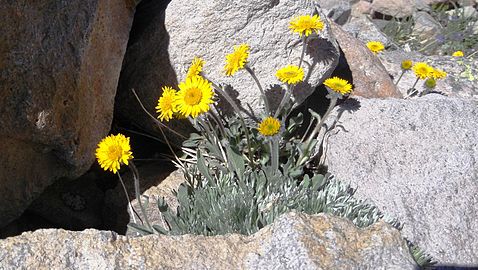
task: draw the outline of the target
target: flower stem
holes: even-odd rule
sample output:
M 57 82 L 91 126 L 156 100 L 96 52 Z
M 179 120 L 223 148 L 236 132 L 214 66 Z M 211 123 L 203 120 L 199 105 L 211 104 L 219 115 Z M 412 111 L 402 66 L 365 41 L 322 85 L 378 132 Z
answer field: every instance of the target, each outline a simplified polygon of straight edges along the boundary
M 271 163 L 274 174 L 278 171 L 279 167 L 279 150 L 278 139 L 273 137 L 272 142 L 270 142 L 271 152 Z
M 316 126 L 306 141 L 305 143 L 309 148 L 313 139 L 317 136 L 321 129 L 325 121 L 328 117 L 332 111 L 336 104 L 338 99 L 337 97 L 332 97 L 328 108 L 324 115 L 320 121 Z M 308 155 L 311 149 L 308 149 L 302 153 L 297 161 L 299 163 L 301 163 L 307 154 Z M 299 165 L 301 165 L 300 164 L 296 164 Z
M 220 93 L 233 108 L 236 112 L 240 119 L 241 125 L 244 130 L 246 138 L 248 148 L 248 152 L 249 162 L 252 167 L 254 167 L 253 158 L 252 148 L 250 139 L 249 132 L 245 123 L 245 121 L 238 106 L 237 105 L 227 92 L 210 80 L 206 78 L 204 79 L 206 79 L 211 82 L 211 83 L 216 90 Z
M 308 41 L 306 36 L 304 35 L 302 38 L 302 44 L 303 42 L 302 50 L 299 63 L 299 67 L 301 67 L 305 53 L 307 45 L 307 43 Z
M 287 89 L 285 94 L 282 99 L 275 113 L 274 117 L 277 119 L 281 111 L 283 106 L 288 102 L 292 93 L 293 89 L 294 86 L 287 85 Z
M 417 78 L 412 87 L 411 88 L 411 89 L 415 89 L 415 87 L 419 80 L 419 78 Z
M 420 79 L 418 78 L 417 78 L 413 85 L 409 90 L 411 92 L 404 98 L 407 98 L 413 95 L 416 91 L 415 87 Z
M 405 74 L 406 70 L 403 70 L 400 76 L 395 84 L 396 87 L 403 76 Z
M 134 183 L 134 184 L 136 199 L 137 200 L 141 210 L 142 214 L 144 217 L 146 224 L 148 228 L 149 229 L 154 232 L 149 221 L 146 211 L 142 203 L 140 193 L 139 174 L 137 169 L 133 162 L 134 161 L 129 161 L 129 166 L 133 173 Z
M 126 196 L 126 198 L 128 202 L 128 207 L 132 218 L 134 223 L 137 223 L 135 216 L 136 214 L 139 218 L 139 216 L 133 208 L 129 199 L 129 195 L 126 188 L 121 176 L 119 172 L 117 172 L 118 177 L 123 188 L 123 190 Z
M 245 68 L 252 77 L 253 79 L 256 83 L 258 87 L 260 92 L 261 92 L 261 96 L 264 102 L 266 113 L 268 115 L 270 115 L 270 108 L 269 103 L 265 95 L 265 93 L 257 77 L 252 69 L 247 65 L 245 65 Z

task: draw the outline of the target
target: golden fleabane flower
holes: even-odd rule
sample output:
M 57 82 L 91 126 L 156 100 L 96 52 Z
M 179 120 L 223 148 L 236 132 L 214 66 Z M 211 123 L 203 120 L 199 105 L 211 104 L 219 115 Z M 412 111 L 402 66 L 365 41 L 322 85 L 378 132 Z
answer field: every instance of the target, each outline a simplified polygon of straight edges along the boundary
M 379 41 L 368 41 L 366 45 L 369 49 L 371 51 L 375 54 L 384 50 L 385 48 L 383 44 Z
M 202 77 L 200 76 L 188 77 L 187 79 L 179 84 L 179 90 L 176 95 L 176 97 L 173 105 L 179 113 L 185 117 L 189 117 L 190 116 L 194 118 L 203 113 L 207 112 L 210 108 L 209 105 L 213 102 L 213 98 L 214 94 L 211 83 Z
M 427 64 L 423 62 L 417 62 L 412 68 L 417 78 L 422 79 L 429 77 L 433 69 L 432 67 L 431 67 Z
M 158 118 L 162 121 L 168 121 L 172 119 L 173 118 L 173 114 L 176 110 L 174 104 L 174 102 L 176 98 L 176 92 L 177 91 L 172 88 L 167 86 L 162 88 L 163 92 L 162 91 L 162 95 L 158 100 L 158 105 L 154 108 L 156 108 L 158 115 L 159 113 Z
M 243 44 L 234 46 L 234 51 L 226 56 L 226 64 L 224 68 L 225 72 L 227 76 L 231 76 L 235 74 L 238 70 L 242 69 L 246 65 L 248 56 L 249 56 L 249 46 L 246 44 Z
M 459 50 L 460 51 L 456 51 L 451 55 L 454 57 L 463 57 L 464 55 L 464 53 L 463 52 Z
M 299 33 L 299 36 L 305 35 L 307 37 L 314 32 L 318 33 L 319 31 L 323 30 L 324 26 L 324 24 L 319 15 L 302 15 L 292 19 L 290 22 L 289 28 L 294 32 Z
M 258 129 L 259 133 L 263 135 L 268 137 L 276 135 L 279 131 L 281 126 L 280 121 L 276 118 L 270 116 L 266 118 L 259 124 Z
M 195 57 L 192 62 L 191 65 L 188 70 L 186 78 L 187 77 L 191 77 L 199 75 L 202 71 L 203 65 L 204 67 L 205 62 L 202 58 L 196 57 Z
M 111 171 L 115 174 L 119 169 L 122 164 L 128 165 L 129 160 L 133 159 L 130 144 L 130 138 L 126 137 L 122 134 L 115 135 L 111 135 L 106 137 L 100 141 L 96 150 L 96 158 L 102 169 Z
M 431 89 L 434 88 L 435 88 L 436 84 L 436 80 L 432 78 L 428 78 L 425 82 L 425 86 Z
M 280 69 L 276 72 L 276 76 L 281 82 L 289 84 L 296 84 L 303 81 L 304 77 L 304 72 L 303 68 L 293 65 L 289 65 Z
M 429 77 L 435 79 L 435 80 L 440 79 L 442 79 L 446 77 L 447 75 L 447 73 L 440 69 L 432 68 L 431 73 L 430 71 Z
M 333 78 L 329 78 L 324 81 L 324 84 L 332 90 L 343 95 L 350 93 L 352 90 L 352 86 L 347 80 L 336 77 L 331 77 Z
M 401 68 L 404 70 L 410 70 L 412 68 L 413 64 L 414 63 L 410 60 L 403 60 L 401 63 Z

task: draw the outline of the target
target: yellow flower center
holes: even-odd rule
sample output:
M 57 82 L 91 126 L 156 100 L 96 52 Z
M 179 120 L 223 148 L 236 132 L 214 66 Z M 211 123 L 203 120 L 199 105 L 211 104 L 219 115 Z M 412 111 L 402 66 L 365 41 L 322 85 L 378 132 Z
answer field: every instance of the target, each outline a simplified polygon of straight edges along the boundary
M 122 154 L 122 149 L 120 145 L 110 145 L 108 148 L 108 159 L 111 160 L 119 160 L 121 158 Z
M 161 101 L 161 108 L 164 112 L 165 111 L 173 110 L 173 99 L 169 97 L 164 97 Z
M 292 78 L 298 75 L 298 72 L 297 72 L 293 70 L 289 70 L 289 71 L 284 72 L 284 76 L 290 78 Z
M 184 97 L 184 100 L 186 104 L 192 106 L 192 105 L 196 105 L 200 103 L 202 97 L 202 93 L 200 89 L 196 87 L 192 87 L 188 89 Z

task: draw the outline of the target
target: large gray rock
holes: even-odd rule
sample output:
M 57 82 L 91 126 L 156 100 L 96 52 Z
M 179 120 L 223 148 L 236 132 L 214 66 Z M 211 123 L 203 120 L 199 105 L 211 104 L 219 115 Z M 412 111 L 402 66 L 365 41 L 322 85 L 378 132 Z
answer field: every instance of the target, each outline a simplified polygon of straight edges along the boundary
M 0 157 L 0 227 L 19 216 L 28 205 L 49 185 L 61 177 L 77 177 L 86 171 L 94 161 L 94 151 L 99 140 L 110 130 L 113 114 L 114 98 L 133 15 L 134 6 L 130 1 L 102 0 L 77 0 L 67 1 L 47 0 L 31 1 L 27 4 L 20 1 L 0 0 L 0 35 L 3 39 L 0 43 L 0 146 L 2 150 Z
M 410 16 L 414 13 L 416 5 L 415 0 L 373 0 L 371 7 L 373 11 L 378 12 L 385 15 L 392 16 L 397 18 L 401 18 Z
M 208 237 L 188 235 L 180 236 L 158 236 L 154 235 L 137 238 L 129 238 L 105 231 L 88 230 L 81 232 L 75 232 L 51 229 L 25 233 L 19 236 L 0 241 L 0 269 L 15 269 L 398 269 L 416 269 L 416 266 L 399 231 L 384 222 L 379 222 L 367 228 L 359 229 L 347 220 L 323 214 L 312 216 L 294 213 L 290 213 L 282 216 L 271 225 L 250 236 L 232 234 L 223 236 Z
M 339 120 L 342 128 L 329 139 L 327 161 L 329 171 L 342 181 L 350 182 L 357 190 L 355 195 L 362 199 L 369 199 L 384 212 L 397 218 L 404 223 L 403 235 L 426 250 L 441 263 L 448 263 L 478 265 L 478 223 L 475 219 L 478 215 L 478 107 L 477 101 L 444 97 L 435 93 L 420 98 L 409 100 L 391 99 L 387 100 L 369 99 L 358 99 L 361 107 L 356 111 L 343 113 Z
M 206 62 L 204 70 L 208 77 L 217 82 L 230 85 L 239 93 L 238 97 L 243 105 L 248 104 L 254 109 L 261 109 L 258 87 L 247 72 L 241 71 L 231 77 L 226 77 L 223 70 L 226 55 L 232 52 L 232 46 L 247 43 L 250 47 L 249 65 L 254 69 L 266 92 L 271 91 L 271 97 L 280 96 L 277 86 L 281 84 L 275 76 L 276 71 L 283 66 L 291 64 L 298 64 L 301 53 L 301 46 L 292 47 L 293 43 L 299 40 L 299 35 L 290 31 L 289 24 L 292 18 L 299 15 L 311 14 L 313 10 L 294 1 L 278 1 L 274 0 L 260 1 L 249 0 L 234 2 L 226 0 L 193 2 L 185 0 L 171 1 L 166 11 L 165 27 L 170 34 L 169 54 L 177 79 L 182 81 L 194 56 L 201 56 Z M 330 34 L 330 27 L 323 13 L 321 18 L 325 23 L 324 30 L 319 33 L 320 40 L 311 41 L 304 59 L 313 66 L 308 85 L 298 85 L 295 97 L 302 101 L 313 92 L 318 85 L 330 75 L 337 64 L 339 54 L 337 44 Z M 188 21 L 184 18 L 193 18 Z
M 178 83 L 183 80 L 194 56 L 202 57 L 206 62 L 203 72 L 212 80 L 218 83 L 231 85 L 237 94 L 237 99 L 246 110 L 250 106 L 255 113 L 262 110 L 258 87 L 245 70 L 238 71 L 233 77 L 226 77 L 224 73 L 225 56 L 232 52 L 233 46 L 243 43 L 250 45 L 249 65 L 254 69 L 257 76 L 271 99 L 271 103 L 277 104 L 283 93 L 281 84 L 275 76 L 277 69 L 289 64 L 298 64 L 301 52 L 301 45 L 293 46 L 300 40 L 298 34 L 293 34 L 289 28 L 289 22 L 294 16 L 308 14 L 313 11 L 313 5 L 301 3 L 297 1 L 281 1 L 273 0 L 259 1 L 249 0 L 232 2 L 227 0 L 209 1 L 196 1 L 176 0 L 170 2 L 164 14 L 162 1 L 146 1 L 143 8 L 141 3 L 139 12 L 147 13 L 147 22 L 137 24 L 137 28 L 133 27 L 133 37 L 129 44 L 120 82 L 117 106 L 118 116 L 127 121 L 133 122 L 149 132 L 158 133 L 148 116 L 140 109 L 130 91 L 134 87 L 149 111 L 153 112 L 164 85 L 168 85 L 176 88 Z M 296 87 L 295 97 L 300 102 L 310 95 L 315 88 L 332 73 L 338 62 L 339 51 L 336 42 L 330 36 L 330 31 L 326 16 L 321 14 L 326 26 L 320 34 L 321 38 L 311 42 L 304 59 L 313 65 L 309 82 Z M 184 120 L 180 124 L 173 122 L 172 127 L 184 130 Z

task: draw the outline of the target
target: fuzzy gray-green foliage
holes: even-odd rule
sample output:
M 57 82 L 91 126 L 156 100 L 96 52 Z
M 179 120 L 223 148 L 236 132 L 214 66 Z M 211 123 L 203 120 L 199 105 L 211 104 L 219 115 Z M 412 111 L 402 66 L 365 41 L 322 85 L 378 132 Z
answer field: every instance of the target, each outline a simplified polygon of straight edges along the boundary
M 360 227 L 365 227 L 377 221 L 383 216 L 376 207 L 359 201 L 352 196 L 350 188 L 329 176 L 318 174 L 312 177 L 306 176 L 299 183 L 296 179 L 279 174 L 271 175 L 267 172 L 262 171 L 256 172 L 250 171 L 240 179 L 232 179 L 227 175 L 220 174 L 217 179 L 203 180 L 195 187 L 188 185 L 182 185 L 177 193 L 179 204 L 177 211 L 171 211 L 163 201 L 158 204 L 163 213 L 164 217 L 171 229 L 164 233 L 173 234 L 183 234 L 187 233 L 207 235 L 214 235 L 230 233 L 252 234 L 272 222 L 280 215 L 294 210 L 310 214 L 323 213 L 329 213 L 348 218 Z
M 311 214 L 328 213 L 347 218 L 359 227 L 367 227 L 382 218 L 400 230 L 401 226 L 397 220 L 386 217 L 374 206 L 353 197 L 353 189 L 336 179 L 329 173 L 321 174 L 309 163 L 301 163 L 299 159 L 300 154 L 317 144 L 307 145 L 293 135 L 302 123 L 302 115 L 295 118 L 289 120 L 287 127 L 282 133 L 282 140 L 279 151 L 280 161 L 280 169 L 275 171 L 270 164 L 272 154 L 267 142 L 253 127 L 249 129 L 251 148 L 244 142 L 245 132 L 237 117 L 228 117 L 223 132 L 226 138 L 219 139 L 214 135 L 194 134 L 184 144 L 185 159 L 182 168 L 187 181 L 181 185 L 175 194 L 179 203 L 177 209 L 171 209 L 164 199 L 158 200 L 158 207 L 164 219 L 165 226 L 154 225 L 149 229 L 137 224 L 130 224 L 130 227 L 143 234 L 158 233 L 172 235 L 192 234 L 207 235 L 220 235 L 229 233 L 252 234 L 274 221 L 279 216 L 291 211 L 296 211 Z M 420 266 L 426 266 L 433 263 L 430 257 L 415 246 L 410 245 L 410 251 Z M 252 149 L 254 160 L 248 160 L 248 149 Z
M 156 231 L 166 234 L 192 234 L 213 235 L 231 233 L 251 234 L 270 224 L 279 216 L 293 210 L 310 214 L 329 213 L 348 218 L 360 227 L 368 226 L 384 216 L 376 207 L 353 198 L 353 190 L 347 185 L 335 179 L 329 174 L 322 175 L 315 169 L 298 161 L 300 153 L 307 150 L 301 141 L 294 138 L 293 134 L 302 122 L 302 114 L 288 121 L 287 129 L 283 131 L 280 147 L 280 168 L 275 172 L 270 165 L 271 151 L 266 139 L 261 136 L 254 127 L 248 130 L 255 159 L 250 162 L 247 158 L 248 147 L 244 139 L 244 131 L 237 117 L 228 117 L 224 131 L 228 142 L 215 142 L 211 136 L 195 134 L 184 144 L 189 151 L 184 151 L 191 162 L 185 162 L 183 168 L 187 182 L 180 186 L 176 194 L 179 204 L 178 209 L 172 209 L 161 199 L 158 204 L 168 228 L 155 226 Z M 391 223 L 398 227 L 399 223 L 391 219 Z M 222 145 L 222 152 L 218 145 Z

